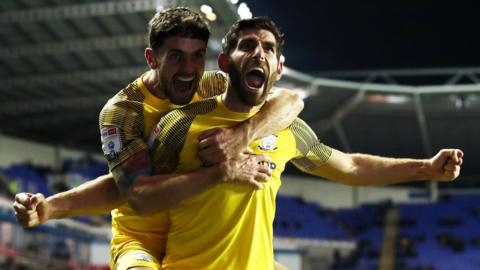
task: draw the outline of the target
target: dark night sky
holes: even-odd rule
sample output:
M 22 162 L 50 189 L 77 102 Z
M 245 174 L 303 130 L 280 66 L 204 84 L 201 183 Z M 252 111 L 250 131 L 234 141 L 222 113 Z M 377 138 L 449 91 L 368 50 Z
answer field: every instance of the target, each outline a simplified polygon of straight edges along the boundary
M 480 47 L 480 2 L 468 1 L 413 1 L 401 0 L 343 1 L 329 0 L 325 1 L 289 0 L 246 0 L 254 16 L 268 16 L 278 24 L 286 35 L 286 43 L 284 51 L 289 67 L 306 72 L 325 71 L 406 68 L 453 67 L 480 67 L 478 51 Z

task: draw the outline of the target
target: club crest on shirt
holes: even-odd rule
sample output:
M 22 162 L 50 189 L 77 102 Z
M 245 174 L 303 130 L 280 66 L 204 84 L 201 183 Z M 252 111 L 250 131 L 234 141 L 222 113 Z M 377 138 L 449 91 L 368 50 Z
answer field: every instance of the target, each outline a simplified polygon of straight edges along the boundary
M 277 149 L 276 144 L 277 136 L 275 135 L 269 135 L 269 136 L 262 138 L 258 148 L 264 151 L 271 151 Z
M 134 254 L 136 260 L 139 261 L 152 262 L 153 260 L 148 254 L 141 252 Z
M 108 160 L 114 159 L 114 158 L 118 156 L 122 149 L 122 143 L 121 141 L 119 128 L 111 127 L 108 127 L 101 129 L 101 133 L 102 149 L 104 154 Z

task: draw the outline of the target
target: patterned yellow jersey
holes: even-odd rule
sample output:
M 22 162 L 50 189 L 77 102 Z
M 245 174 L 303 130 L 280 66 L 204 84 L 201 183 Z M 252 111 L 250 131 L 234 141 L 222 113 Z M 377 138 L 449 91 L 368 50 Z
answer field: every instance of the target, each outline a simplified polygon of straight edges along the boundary
M 147 148 L 146 140 L 147 141 L 153 126 L 158 123 L 161 117 L 173 109 L 181 107 L 172 103 L 167 99 L 161 99 L 153 95 L 144 84 L 142 79 L 144 74 L 118 93 L 106 103 L 100 114 L 99 121 L 102 143 L 102 149 L 108 161 L 110 171 L 134 154 Z M 223 93 L 226 89 L 228 84 L 226 74 L 218 71 L 205 71 L 200 81 L 199 87 L 192 100 L 194 102 Z
M 159 119 L 169 111 L 180 106 L 173 105 L 168 99 L 160 99 L 150 93 L 142 81 L 144 74 L 126 87 L 109 100 L 100 113 L 99 123 L 102 141 L 102 147 L 109 164 L 110 171 L 139 151 L 148 149 L 147 142 L 153 126 L 158 123 Z M 168 227 L 168 217 L 165 211 L 149 217 L 139 217 L 126 203 L 124 205 L 112 211 L 112 225 L 113 237 L 111 243 L 113 256 L 123 251 L 123 246 L 129 243 L 131 239 L 142 241 L 145 248 L 149 249 L 156 254 L 162 254 L 165 244 L 166 231 Z M 206 71 L 203 75 L 198 89 L 192 101 L 195 102 L 224 92 L 228 84 L 226 75 L 222 72 Z
M 249 186 L 227 183 L 221 183 L 200 194 L 185 200 L 177 207 L 169 211 L 170 222 L 166 252 L 162 265 L 164 269 L 199 269 L 262 270 L 273 269 L 274 264 L 273 243 L 273 221 L 275 214 L 275 198 L 281 184 L 280 177 L 288 161 L 292 161 L 299 168 L 307 172 L 313 172 L 329 159 L 332 149 L 319 142 L 312 130 L 302 120 L 297 119 L 290 127 L 278 133 L 253 142 L 250 146 L 255 153 L 269 155 L 274 161 L 267 165 L 274 171 L 271 178 L 260 191 Z M 253 116 L 256 112 L 248 113 L 233 112 L 224 106 L 220 95 L 173 111 L 161 119 L 155 130 L 155 138 L 151 150 L 153 166 L 156 173 L 175 172 L 179 173 L 193 171 L 203 166 L 197 156 L 199 135 L 205 131 L 217 127 L 231 127 Z

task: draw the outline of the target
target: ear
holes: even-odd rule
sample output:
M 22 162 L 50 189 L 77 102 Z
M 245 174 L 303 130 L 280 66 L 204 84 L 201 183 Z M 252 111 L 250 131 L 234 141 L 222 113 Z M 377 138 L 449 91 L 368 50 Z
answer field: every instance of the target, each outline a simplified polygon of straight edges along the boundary
M 151 69 L 156 69 L 158 66 L 154 55 L 153 50 L 152 48 L 145 48 L 144 53 L 145 58 L 148 65 Z
M 276 79 L 277 81 L 281 79 L 284 67 L 285 59 L 286 58 L 282 55 L 281 54 L 279 61 L 277 69 L 277 74 Z
M 221 71 L 226 72 L 224 73 L 229 73 L 229 69 L 228 65 L 229 57 L 226 53 L 220 53 L 218 57 L 218 65 Z

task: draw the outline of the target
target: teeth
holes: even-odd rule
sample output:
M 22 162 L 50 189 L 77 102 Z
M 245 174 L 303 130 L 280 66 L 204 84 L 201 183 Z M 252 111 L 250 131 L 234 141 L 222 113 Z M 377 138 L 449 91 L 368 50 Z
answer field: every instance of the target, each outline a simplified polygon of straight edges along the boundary
M 176 78 L 181 81 L 186 82 L 192 81 L 195 77 L 194 75 L 190 76 L 186 77 L 188 76 L 180 76 Z
M 255 70 L 261 72 L 263 75 L 264 73 L 263 69 L 262 69 L 258 67 L 257 68 L 253 68 L 251 71 Z

